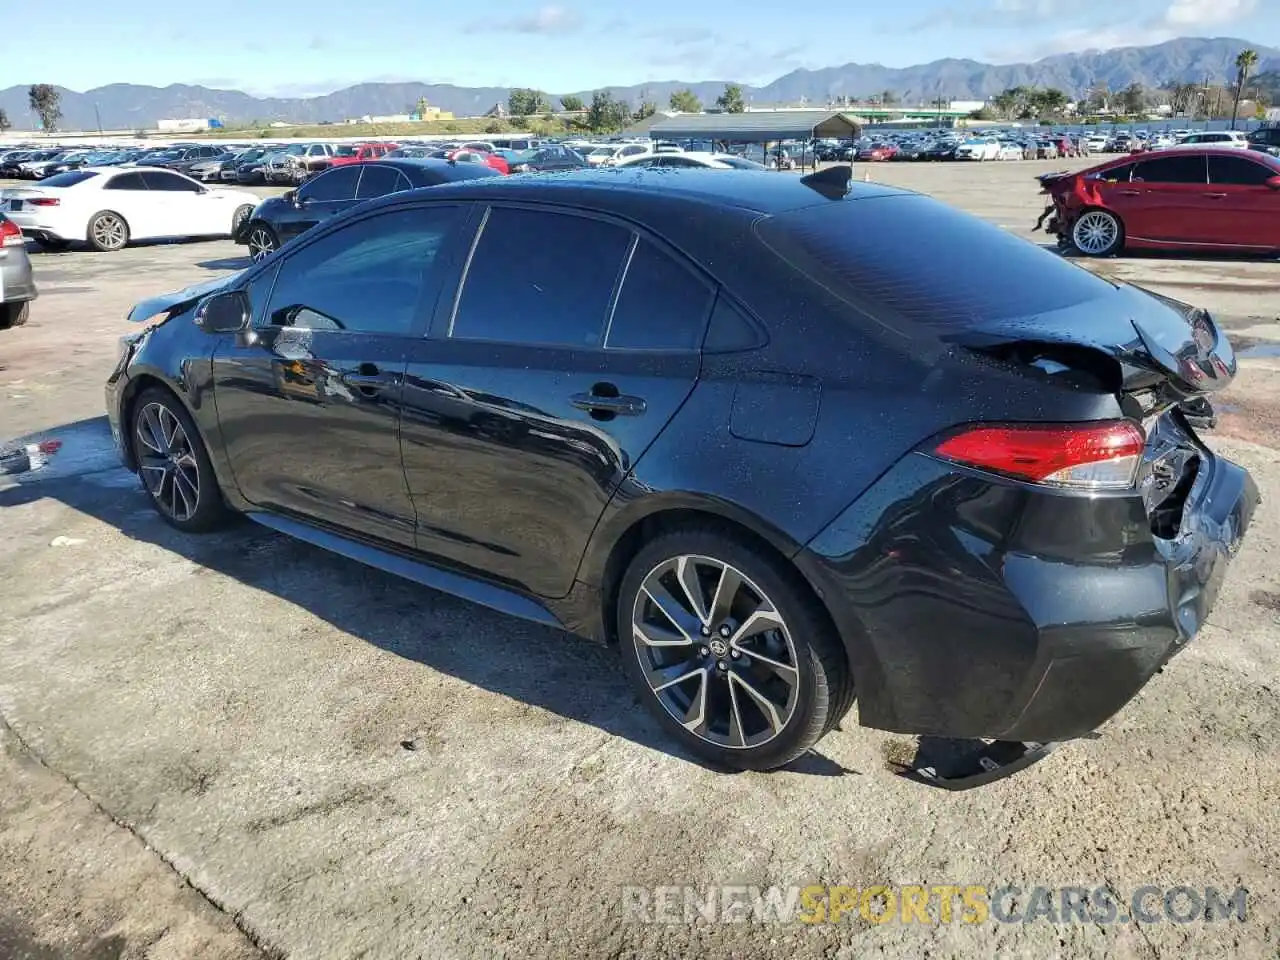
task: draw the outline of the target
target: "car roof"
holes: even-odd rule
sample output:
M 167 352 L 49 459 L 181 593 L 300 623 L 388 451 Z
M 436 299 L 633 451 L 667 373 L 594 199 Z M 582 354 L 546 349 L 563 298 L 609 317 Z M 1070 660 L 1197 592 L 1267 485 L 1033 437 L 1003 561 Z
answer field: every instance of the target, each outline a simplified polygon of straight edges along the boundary
M 536 177 L 492 177 L 430 188 L 430 197 L 454 196 L 474 200 L 538 201 L 587 206 L 597 210 L 632 209 L 636 200 L 669 201 L 676 199 L 768 215 L 831 201 L 823 194 L 805 185 L 800 178 L 767 171 L 700 169 L 667 170 L 624 167 L 540 175 Z M 911 195 L 912 191 L 876 184 L 852 181 L 845 199 L 851 200 L 898 195 Z M 387 200 L 404 199 L 409 194 L 398 194 Z

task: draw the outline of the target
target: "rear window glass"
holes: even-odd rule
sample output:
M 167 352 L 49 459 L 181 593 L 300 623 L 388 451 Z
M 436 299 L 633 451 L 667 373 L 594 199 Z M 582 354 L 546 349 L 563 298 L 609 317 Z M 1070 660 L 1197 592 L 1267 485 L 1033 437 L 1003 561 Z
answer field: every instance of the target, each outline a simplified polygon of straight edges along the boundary
M 40 187 L 67 187 L 75 185 L 98 175 L 94 172 L 78 170 L 76 171 L 69 171 L 46 178 L 38 183 Z
M 981 327 L 983 320 L 1007 320 L 1063 309 L 1106 295 L 1112 286 L 1055 254 L 993 225 L 925 196 L 897 196 L 826 202 L 762 220 L 756 228 L 762 240 L 781 257 L 828 288 L 836 296 L 892 327 L 894 319 L 920 325 L 936 333 Z

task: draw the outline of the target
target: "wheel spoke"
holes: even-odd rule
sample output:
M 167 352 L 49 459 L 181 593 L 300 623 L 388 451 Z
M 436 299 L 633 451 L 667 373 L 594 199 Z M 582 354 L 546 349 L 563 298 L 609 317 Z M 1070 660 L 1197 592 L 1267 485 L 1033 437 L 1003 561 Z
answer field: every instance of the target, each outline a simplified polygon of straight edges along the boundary
M 737 747 L 742 747 L 746 745 L 746 740 L 736 686 L 733 682 L 728 682 L 728 688 L 730 703 L 730 720 L 729 745 Z
M 729 640 L 730 647 L 741 645 L 742 641 L 762 633 L 781 628 L 784 623 L 776 611 L 770 606 L 762 606 L 750 614 L 744 622 L 738 627 Z
M 183 470 L 174 470 L 173 475 L 173 483 L 177 496 L 175 500 L 175 516 L 177 516 L 176 507 L 177 498 L 180 497 L 183 505 L 183 513 L 177 518 L 185 519 L 194 513 L 196 501 L 198 501 L 198 490 Z
M 689 557 L 681 557 L 676 563 L 676 576 L 679 583 L 682 588 L 689 607 L 699 619 L 704 627 L 711 624 L 710 614 L 705 601 L 703 589 L 699 580 L 697 566 L 693 558 Z
M 685 712 L 681 722 L 684 727 L 692 732 L 700 734 L 706 728 L 707 718 L 707 700 L 709 681 L 709 670 L 705 668 L 698 671 L 698 691 L 691 700 L 689 707 Z
M 731 615 L 733 602 L 737 596 L 742 584 L 742 577 L 740 573 L 726 564 L 722 570 L 716 589 L 709 621 L 715 624 L 724 623 Z
M 669 688 L 680 684 L 699 674 L 705 674 L 705 668 L 696 667 L 690 668 L 688 663 L 683 662 L 667 667 L 650 670 L 647 675 L 651 687 L 655 693 L 659 693 Z
M 774 735 L 781 731 L 783 724 L 776 705 L 762 693 L 744 679 L 740 674 L 733 673 L 728 676 L 730 685 L 736 684 L 753 699 L 764 715 L 770 731 Z
M 670 623 L 689 643 L 693 643 L 693 636 L 700 626 L 692 615 L 682 607 L 677 599 L 657 579 L 651 579 L 642 589 L 652 603 Z
M 693 642 L 691 637 L 679 630 L 668 630 L 659 625 L 651 623 L 641 624 L 633 622 L 633 635 L 636 640 L 645 645 L 651 647 L 691 646 Z

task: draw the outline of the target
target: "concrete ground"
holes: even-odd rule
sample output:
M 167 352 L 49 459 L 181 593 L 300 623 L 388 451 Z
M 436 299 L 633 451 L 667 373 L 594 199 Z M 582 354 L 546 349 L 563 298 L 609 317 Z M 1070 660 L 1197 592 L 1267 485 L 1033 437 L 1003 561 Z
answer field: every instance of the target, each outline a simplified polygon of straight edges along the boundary
M 1272 507 L 1280 489 L 1280 263 L 1125 257 L 1086 265 L 1210 307 L 1230 329 L 1244 357 L 1213 444 L 1254 471 L 1264 502 L 1210 622 L 1196 642 L 1094 739 L 1069 744 L 1029 771 L 985 789 L 953 795 L 895 778 L 885 762 L 909 744 L 849 723 L 790 769 L 766 775 L 716 773 L 675 752 L 629 693 L 614 653 L 392 578 L 248 525 L 214 537 L 182 537 L 154 517 L 132 477 L 113 465 L 100 394 L 132 302 L 242 265 L 229 241 L 145 246 L 106 256 L 82 251 L 34 256 L 42 293 L 27 327 L 0 334 L 0 439 L 58 437 L 65 448 L 45 470 L 0 480 L 0 953 L 3 957 L 637 957 L 849 958 L 869 956 L 1274 957 L 1280 941 L 1280 746 L 1280 521 Z M 874 925 L 855 913 L 837 925 L 634 922 L 621 912 L 623 887 L 656 885 L 1000 884 L 1107 887 L 1123 900 L 1142 885 L 1248 888 L 1244 922 Z M 1026 237 L 1042 207 L 1033 176 L 1060 163 L 875 165 L 871 177 L 931 192 Z

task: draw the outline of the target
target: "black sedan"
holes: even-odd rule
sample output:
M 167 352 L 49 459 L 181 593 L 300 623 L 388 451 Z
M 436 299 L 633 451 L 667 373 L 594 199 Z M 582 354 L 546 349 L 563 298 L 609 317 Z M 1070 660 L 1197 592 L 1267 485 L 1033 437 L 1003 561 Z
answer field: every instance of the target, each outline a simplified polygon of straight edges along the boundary
M 105 393 L 118 450 L 163 518 L 181 531 L 213 531 L 239 512 L 270 528 L 501 611 L 614 644 L 638 695 L 683 749 L 721 765 L 768 770 L 793 760 L 839 724 L 856 699 L 864 726 L 974 742 L 967 761 L 939 777 L 952 786 L 987 782 L 1039 759 L 1052 741 L 1085 736 L 1131 699 L 1203 625 L 1258 499 L 1250 474 L 1204 445 L 1180 405 L 1226 386 L 1237 367 L 1228 339 L 1205 312 L 1091 274 L 1047 251 L 923 195 L 850 180 L 843 166 L 804 179 L 741 171 L 606 171 L 557 177 L 491 177 L 388 196 L 336 217 L 243 273 L 137 305 L 133 319 L 156 321 L 127 342 Z
M 284 243 L 321 222 L 365 201 L 393 193 L 460 180 L 500 175 L 484 165 L 427 159 L 398 158 L 365 162 L 332 168 L 319 174 L 297 189 L 262 202 L 241 225 L 233 239 L 248 248 L 250 255 L 255 261 L 266 257 Z
M 505 154 L 509 164 L 511 173 L 536 172 L 558 172 L 587 169 L 589 165 L 585 158 L 575 150 L 561 145 L 552 145 L 527 153 L 511 153 Z

